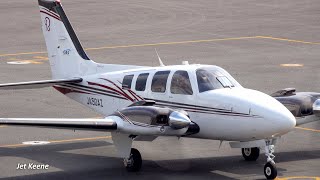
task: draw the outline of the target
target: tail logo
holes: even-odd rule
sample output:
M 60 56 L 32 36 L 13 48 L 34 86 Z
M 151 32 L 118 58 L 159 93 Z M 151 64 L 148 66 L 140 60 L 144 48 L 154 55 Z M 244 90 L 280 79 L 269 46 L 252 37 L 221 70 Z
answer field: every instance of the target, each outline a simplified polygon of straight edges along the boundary
M 47 17 L 46 16 L 45 21 L 46 31 L 50 31 L 50 23 L 51 23 L 49 18 Z
M 63 51 L 64 56 L 65 55 L 69 55 L 71 50 L 72 49 L 66 49 L 64 50 Z

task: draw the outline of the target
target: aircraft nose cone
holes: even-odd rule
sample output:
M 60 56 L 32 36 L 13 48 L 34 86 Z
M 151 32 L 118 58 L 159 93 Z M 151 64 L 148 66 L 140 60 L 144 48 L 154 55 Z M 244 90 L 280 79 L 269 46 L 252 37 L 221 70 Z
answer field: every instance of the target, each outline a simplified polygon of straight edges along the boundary
M 274 116 L 269 118 L 273 118 L 274 119 L 273 121 L 276 126 L 276 128 L 279 134 L 283 134 L 288 132 L 292 130 L 296 125 L 296 120 L 295 118 L 289 110 L 284 107 L 280 111 L 277 109 L 274 113 L 273 111 Z
M 247 90 L 247 92 L 251 95 L 247 97 L 251 103 L 250 102 L 252 109 L 252 113 L 261 116 L 264 120 L 263 119 L 264 132 L 270 136 L 279 136 L 287 133 L 292 130 L 295 126 L 296 124 L 296 120 L 292 113 L 282 104 L 274 98 L 268 95 L 261 92 L 251 90 Z

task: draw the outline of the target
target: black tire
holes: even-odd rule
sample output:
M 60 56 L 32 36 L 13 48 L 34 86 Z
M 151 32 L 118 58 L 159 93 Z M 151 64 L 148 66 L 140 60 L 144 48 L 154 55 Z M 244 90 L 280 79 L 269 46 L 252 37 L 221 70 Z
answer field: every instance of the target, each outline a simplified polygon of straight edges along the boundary
M 266 178 L 269 179 L 275 179 L 277 176 L 277 169 L 274 163 L 270 162 L 267 162 L 264 167 L 264 173 Z
M 142 165 L 142 160 L 140 152 L 136 149 L 135 148 L 131 148 L 130 158 L 129 158 L 131 162 L 132 163 L 128 163 L 126 166 L 127 171 L 132 172 L 136 172 L 140 170 Z
M 245 160 L 248 161 L 256 161 L 258 158 L 260 154 L 260 149 L 256 147 L 252 148 L 242 148 L 242 154 Z

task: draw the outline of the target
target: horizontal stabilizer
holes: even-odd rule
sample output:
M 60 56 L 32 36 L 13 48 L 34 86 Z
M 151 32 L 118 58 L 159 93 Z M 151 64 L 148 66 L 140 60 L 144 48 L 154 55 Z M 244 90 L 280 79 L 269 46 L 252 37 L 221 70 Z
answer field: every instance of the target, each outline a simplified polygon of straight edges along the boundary
M 24 126 L 45 127 L 49 128 L 64 129 L 74 129 L 87 130 L 98 131 L 115 130 L 117 129 L 117 125 L 115 121 L 111 118 L 99 119 L 67 119 L 61 118 L 63 119 L 53 118 L 0 118 L 0 125 L 7 125 Z
M 70 83 L 77 83 L 82 82 L 82 78 L 74 78 L 72 79 L 64 79 L 46 80 L 36 81 L 22 82 L 14 83 L 0 84 L 0 90 L 7 90 L 24 89 L 34 89 L 48 87 L 55 85 Z

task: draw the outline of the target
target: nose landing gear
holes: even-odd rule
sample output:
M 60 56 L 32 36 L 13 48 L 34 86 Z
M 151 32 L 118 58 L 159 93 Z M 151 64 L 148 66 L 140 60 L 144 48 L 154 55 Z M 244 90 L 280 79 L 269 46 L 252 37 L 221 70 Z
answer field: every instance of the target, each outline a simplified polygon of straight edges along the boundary
M 270 141 L 266 141 L 265 152 L 266 157 L 267 155 L 267 162 L 264 167 L 264 173 L 267 179 L 275 179 L 277 176 L 277 168 L 276 168 L 274 160 L 272 160 L 276 157 L 273 155 L 274 149 L 274 145 L 271 145 Z

